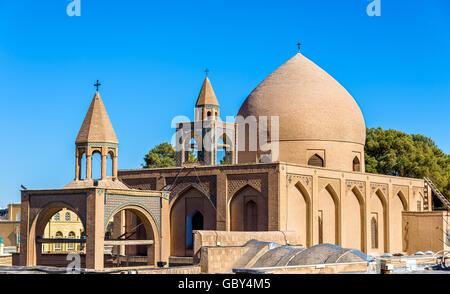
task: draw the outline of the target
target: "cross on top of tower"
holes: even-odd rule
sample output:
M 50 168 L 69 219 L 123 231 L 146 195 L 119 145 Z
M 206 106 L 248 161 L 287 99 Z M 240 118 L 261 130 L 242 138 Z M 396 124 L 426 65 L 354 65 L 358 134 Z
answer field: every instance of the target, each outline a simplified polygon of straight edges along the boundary
M 301 44 L 299 41 L 297 44 L 298 48 L 298 52 L 300 52 L 300 48 Z
M 205 72 L 206 76 L 208 76 L 209 69 L 207 68 L 206 67 Z
M 98 91 L 98 87 L 102 84 L 98 82 L 100 81 L 98 79 L 97 82 L 93 85 L 95 86 L 97 91 Z

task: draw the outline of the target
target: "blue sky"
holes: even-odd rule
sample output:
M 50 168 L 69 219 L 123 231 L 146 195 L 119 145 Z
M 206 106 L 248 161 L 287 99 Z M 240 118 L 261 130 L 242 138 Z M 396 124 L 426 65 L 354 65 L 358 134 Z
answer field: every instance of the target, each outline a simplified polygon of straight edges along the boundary
M 412 1 L 381 0 L 381 17 L 370 17 L 365 13 L 369 0 L 335 1 L 262 1 L 201 1 L 131 1 L 81 0 L 81 16 L 69 17 L 66 13 L 67 0 L 36 1 L 2 0 L 0 4 L 0 185 L 0 208 L 11 202 L 20 202 L 20 184 L 32 189 L 62 187 L 74 178 L 74 141 L 95 90 L 92 84 L 98 79 L 102 82 L 101 95 L 119 139 L 119 168 L 139 168 L 145 153 L 156 144 L 170 140 L 173 133 L 170 123 L 175 115 L 193 116 L 193 107 L 204 77 L 204 68 L 210 68 L 210 78 L 221 105 L 221 115 L 235 115 L 247 95 L 270 73 L 296 53 L 298 41 L 302 42 L 302 52 L 338 80 L 353 96 L 361 107 L 368 127 L 394 128 L 409 133 L 420 133 L 432 138 L 443 151 L 450 154 L 449 117 L 450 97 L 450 2 L 446 0 Z

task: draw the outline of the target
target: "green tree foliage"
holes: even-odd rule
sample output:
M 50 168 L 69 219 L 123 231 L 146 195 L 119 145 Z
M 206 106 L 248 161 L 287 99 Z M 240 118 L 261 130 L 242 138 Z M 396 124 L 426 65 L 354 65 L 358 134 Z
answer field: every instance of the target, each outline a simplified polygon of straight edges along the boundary
M 175 166 L 175 156 L 176 152 L 172 145 L 166 142 L 165 142 L 156 146 L 147 153 L 144 157 L 144 164 L 142 164 L 142 168 L 149 168 L 168 167 Z M 189 162 L 194 162 L 197 160 L 192 149 L 189 153 Z
M 450 194 L 450 156 L 441 151 L 431 139 L 422 135 L 409 135 L 396 130 L 384 130 L 381 128 L 369 128 L 367 132 L 365 151 L 365 156 L 366 172 L 406 177 L 420 178 L 429 177 L 441 191 L 449 198 Z

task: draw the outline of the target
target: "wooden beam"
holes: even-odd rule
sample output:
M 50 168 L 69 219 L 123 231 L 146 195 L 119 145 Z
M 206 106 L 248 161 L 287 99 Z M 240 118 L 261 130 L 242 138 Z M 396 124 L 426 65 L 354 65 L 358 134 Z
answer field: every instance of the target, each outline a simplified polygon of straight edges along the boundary
M 86 239 L 78 239 L 60 238 L 43 238 L 37 237 L 36 240 L 39 243 L 86 243 Z
M 118 245 L 150 245 L 154 244 L 154 241 L 152 240 L 105 240 L 104 243 L 105 246 Z

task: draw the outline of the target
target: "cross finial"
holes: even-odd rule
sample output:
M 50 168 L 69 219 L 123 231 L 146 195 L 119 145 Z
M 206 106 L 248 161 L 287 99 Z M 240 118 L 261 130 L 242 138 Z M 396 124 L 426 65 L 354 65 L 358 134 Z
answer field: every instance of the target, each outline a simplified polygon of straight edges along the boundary
M 300 52 L 300 48 L 301 44 L 299 41 L 297 44 L 298 48 L 298 52 Z
M 98 82 L 100 81 L 98 79 L 97 82 L 93 85 L 95 86 L 97 91 L 98 91 L 98 87 L 102 84 Z
M 208 75 L 209 69 L 207 67 L 205 70 L 206 78 Z

